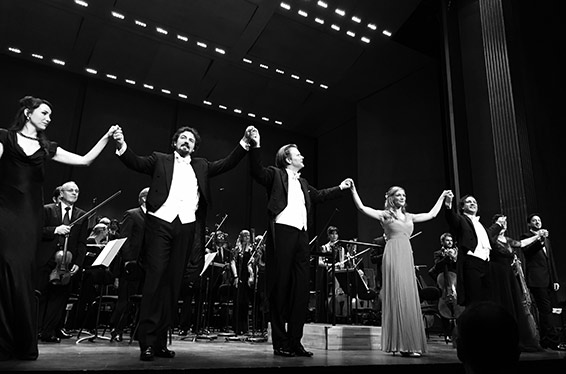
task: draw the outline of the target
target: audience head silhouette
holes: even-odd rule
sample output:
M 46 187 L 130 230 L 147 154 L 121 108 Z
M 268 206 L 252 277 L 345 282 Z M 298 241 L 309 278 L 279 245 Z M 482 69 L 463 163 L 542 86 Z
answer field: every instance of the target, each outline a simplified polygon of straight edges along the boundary
M 520 351 L 518 326 L 515 318 L 500 305 L 490 301 L 483 301 L 468 306 L 459 317 L 457 323 L 457 354 L 459 359 L 464 365 L 466 372 L 476 374 L 511 372 L 517 372 Z

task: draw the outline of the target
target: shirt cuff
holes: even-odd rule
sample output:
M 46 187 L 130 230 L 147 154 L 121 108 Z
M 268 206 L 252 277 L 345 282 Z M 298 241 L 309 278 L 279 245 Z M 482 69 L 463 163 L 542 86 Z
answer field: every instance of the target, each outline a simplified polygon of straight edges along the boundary
M 121 156 L 124 152 L 125 154 L 125 152 L 127 148 L 127 144 L 124 142 L 121 148 L 116 150 L 116 155 Z

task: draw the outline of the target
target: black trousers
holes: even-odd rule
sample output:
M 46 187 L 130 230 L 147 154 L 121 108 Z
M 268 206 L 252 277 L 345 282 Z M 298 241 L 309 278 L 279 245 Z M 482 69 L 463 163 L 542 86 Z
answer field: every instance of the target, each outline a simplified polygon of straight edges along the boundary
M 307 232 L 287 225 L 275 224 L 275 246 L 274 259 L 266 258 L 276 262 L 275 286 L 270 295 L 270 304 L 272 335 L 272 342 L 274 349 L 296 349 L 300 344 L 307 315 L 309 296 L 309 266 L 310 252 Z
M 173 323 L 178 301 L 181 283 L 189 254 L 193 247 L 195 228 L 195 223 L 182 224 L 177 216 L 172 224 L 148 214 L 146 218 L 143 259 L 143 264 L 145 271 L 145 278 L 143 286 L 138 333 L 139 346 L 142 350 L 150 346 L 157 350 L 167 346 L 167 333 Z
M 547 346 L 550 345 L 555 345 L 561 342 L 559 334 L 555 331 L 551 321 L 552 311 L 552 296 L 550 288 L 546 287 L 529 287 L 530 290 L 534 299 L 538 312 L 538 318 L 540 338 L 541 345 Z
M 490 263 L 474 256 L 468 255 L 466 253 L 464 260 L 463 275 L 465 294 L 465 305 L 468 306 L 473 303 L 481 301 L 491 300 L 490 279 Z

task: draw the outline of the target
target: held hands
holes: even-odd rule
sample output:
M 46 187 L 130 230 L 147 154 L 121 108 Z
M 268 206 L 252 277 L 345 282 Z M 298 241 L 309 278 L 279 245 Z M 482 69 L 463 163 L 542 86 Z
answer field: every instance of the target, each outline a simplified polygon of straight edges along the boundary
M 548 230 L 545 229 L 541 229 L 537 231 L 537 234 L 538 238 L 547 238 L 548 236 Z
M 251 147 L 256 148 L 260 147 L 260 138 L 259 131 L 253 126 L 248 126 L 245 131 L 244 137 L 242 138 L 242 142 L 243 141 Z
M 116 143 L 118 150 L 124 144 L 125 140 L 123 132 L 120 126 L 116 125 L 114 125 L 118 127 L 112 134 L 113 138 L 116 142 Z
M 106 134 L 106 137 L 111 138 L 109 137 L 113 137 L 116 132 L 117 131 L 121 131 L 121 127 L 119 125 L 115 124 L 114 123 L 109 129 Z
M 341 190 L 347 189 L 351 189 L 351 190 L 355 189 L 354 182 L 352 178 L 347 178 L 341 182 L 340 186 L 339 186 Z
M 444 199 L 444 203 L 449 206 L 451 207 L 454 196 L 453 192 L 450 190 L 445 190 L 443 193 Z

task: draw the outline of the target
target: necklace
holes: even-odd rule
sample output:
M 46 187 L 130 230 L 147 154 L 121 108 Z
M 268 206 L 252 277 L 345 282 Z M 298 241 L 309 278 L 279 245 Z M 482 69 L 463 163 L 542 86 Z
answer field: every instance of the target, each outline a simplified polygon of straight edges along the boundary
M 40 139 L 36 137 L 28 136 L 22 133 L 23 132 L 19 132 L 17 133 L 25 138 L 32 140 L 39 141 Z

